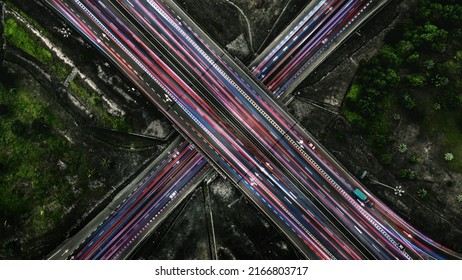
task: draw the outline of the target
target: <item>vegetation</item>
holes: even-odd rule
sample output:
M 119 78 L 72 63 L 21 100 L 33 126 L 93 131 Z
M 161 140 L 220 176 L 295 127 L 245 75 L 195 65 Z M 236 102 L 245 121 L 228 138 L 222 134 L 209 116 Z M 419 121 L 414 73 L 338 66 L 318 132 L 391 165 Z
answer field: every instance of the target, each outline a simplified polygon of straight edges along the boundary
M 454 155 L 451 153 L 445 153 L 444 157 L 446 161 L 452 161 L 454 159 Z
M 408 149 L 406 144 L 402 143 L 401 142 L 398 146 L 398 151 L 401 153 L 405 153 L 407 150 Z
M 124 116 L 116 116 L 109 113 L 104 104 L 100 95 L 92 90 L 88 90 L 83 84 L 79 78 L 75 78 L 74 80 L 70 82 L 70 88 L 90 110 L 96 114 L 96 116 L 102 124 L 107 126 L 112 129 L 122 132 L 128 132 L 130 129 L 128 124 L 126 121 Z
M 60 120 L 38 97 L 32 94 L 33 90 L 29 88 L 11 88 L 0 81 L 0 103 L 8 112 L 0 115 L 0 187 L 0 222 L 13 230 L 25 226 L 24 222 L 33 229 L 34 233 L 41 233 L 60 220 L 64 205 L 69 205 L 74 198 L 71 189 L 77 185 L 88 183 L 83 180 L 84 176 L 78 176 L 74 185 L 64 178 L 68 176 L 82 174 L 86 171 L 87 163 L 81 152 L 73 147 L 59 132 L 63 128 Z M 11 234 L 8 230 L 3 229 L 1 236 Z
M 80 215 L 84 210 L 89 197 L 93 203 L 94 198 L 106 193 L 107 189 L 95 187 L 95 182 L 103 179 L 100 172 L 110 172 L 114 166 L 110 154 L 101 160 L 88 156 L 89 148 L 70 142 L 65 134 L 66 127 L 59 113 L 64 112 L 55 107 L 54 99 L 47 99 L 47 92 L 29 75 L 10 74 L 19 71 L 26 74 L 14 66 L 12 72 L 0 66 L 0 223 L 2 227 L 0 231 L 0 258 L 30 258 L 32 254 L 37 253 L 36 246 L 45 239 L 54 238 L 49 236 L 52 229 L 54 235 L 61 234 L 63 229 L 71 216 Z M 42 34 L 52 40 L 53 38 L 36 23 L 14 7 L 11 3 L 7 2 L 8 7 L 20 13 L 28 22 L 27 24 L 8 13 L 4 23 L 7 48 L 15 47 L 28 54 L 43 67 L 51 70 L 51 74 L 63 83 L 71 71 L 28 27 L 30 23 Z M 88 89 L 83 81 L 77 78 L 70 84 L 71 88 L 101 122 L 104 126 L 121 131 L 128 131 L 128 126 L 124 118 L 112 115 L 108 112 L 108 108 L 101 96 Z
M 50 51 L 46 45 L 21 22 L 14 17 L 10 17 L 5 22 L 5 36 L 7 43 L 16 47 L 22 50 L 36 59 L 51 69 L 58 78 L 64 81 L 71 72 L 70 68 L 61 62 L 59 58 Z M 110 114 L 104 106 L 101 96 L 86 88 L 80 80 L 77 78 L 70 83 L 70 87 L 85 104 L 90 109 L 94 112 L 102 124 L 107 126 L 112 129 L 123 132 L 129 132 L 129 126 L 123 116 L 115 116 Z M 8 7 L 15 10 L 39 31 L 49 36 L 43 28 L 23 13 L 19 11 L 9 2 Z M 0 107 L 0 115 L 2 109 Z
M 429 194 L 428 195 L 428 191 L 424 188 L 422 188 L 418 190 L 417 193 L 418 196 L 423 199 L 427 198 Z
M 421 160 L 419 156 L 413 155 L 415 156 L 410 157 L 409 161 L 411 162 L 409 163 L 416 164 L 420 163 L 420 159 Z
M 71 71 L 68 67 L 59 60 L 46 46 L 39 38 L 28 29 L 24 27 L 22 23 L 15 18 L 11 17 L 5 21 L 4 31 L 4 35 L 7 42 L 8 43 L 22 50 L 50 68 L 58 77 L 64 81 Z
M 401 120 L 401 116 L 405 115 L 420 127 L 420 133 L 424 136 L 439 136 L 440 149 L 454 151 L 453 160 L 448 161 L 448 167 L 462 173 L 462 79 L 462 25 L 462 5 L 457 1 L 422 0 L 412 15 L 393 31 L 389 35 L 384 46 L 375 57 L 361 66 L 354 83 L 347 94 L 343 113 L 357 131 L 364 135 L 374 152 L 384 164 L 392 164 L 396 155 L 392 147 L 397 147 L 401 154 L 407 150 L 403 144 L 397 144 L 392 130 Z

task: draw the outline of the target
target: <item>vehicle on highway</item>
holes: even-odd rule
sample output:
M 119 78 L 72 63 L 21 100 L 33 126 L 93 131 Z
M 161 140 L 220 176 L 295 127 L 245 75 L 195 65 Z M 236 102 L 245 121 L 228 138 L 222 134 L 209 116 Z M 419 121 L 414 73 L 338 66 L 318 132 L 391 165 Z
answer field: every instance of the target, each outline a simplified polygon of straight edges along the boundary
M 366 205 L 370 207 L 373 207 L 374 203 L 370 200 L 366 194 L 359 189 L 357 188 L 355 188 L 353 192 L 357 199 L 360 203 L 362 206 Z

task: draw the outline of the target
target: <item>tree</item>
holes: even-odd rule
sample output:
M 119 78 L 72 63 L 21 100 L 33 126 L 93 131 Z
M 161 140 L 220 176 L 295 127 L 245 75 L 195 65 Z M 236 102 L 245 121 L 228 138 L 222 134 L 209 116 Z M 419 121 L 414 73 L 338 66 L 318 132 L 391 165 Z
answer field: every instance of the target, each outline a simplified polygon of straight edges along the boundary
M 435 111 L 437 111 L 441 110 L 441 104 L 437 102 L 435 102 L 432 107 L 433 107 L 434 112 Z
M 88 168 L 87 171 L 87 178 L 92 178 L 95 174 L 96 170 L 94 169 L 92 169 Z
M 448 152 L 449 153 L 445 153 L 444 158 L 447 162 L 448 160 L 448 162 L 453 160 L 454 159 L 454 155 L 453 154 Z
M 97 106 L 102 104 L 102 99 L 100 95 L 95 95 L 93 96 L 92 96 L 90 100 L 92 104 L 92 105 Z
M 401 142 L 398 146 L 398 151 L 401 153 L 403 153 L 407 151 L 407 149 L 408 149 L 406 144 L 402 143 Z
M 393 155 L 390 153 L 384 153 L 382 154 L 381 154 L 379 159 L 382 164 L 387 165 L 391 164 L 393 161 Z
M 420 58 L 420 57 L 419 53 L 414 53 L 410 55 L 409 56 L 406 60 L 408 64 L 412 65 L 416 65 L 418 62 Z
M 415 155 L 410 158 L 410 162 L 413 164 L 417 164 L 420 163 L 420 159 L 421 160 L 419 156 Z
M 413 45 L 410 41 L 406 40 L 401 40 L 397 45 L 397 49 L 402 57 L 409 56 L 414 49 L 414 47 Z
M 21 121 L 17 119 L 16 120 L 15 119 L 11 125 L 11 132 L 17 136 L 24 137 L 27 131 L 27 126 Z
M 448 33 L 446 30 L 442 29 L 432 23 L 428 23 L 423 26 L 418 26 L 417 28 L 410 30 L 405 33 L 405 38 L 409 40 L 413 45 L 422 48 L 427 48 L 429 45 L 433 51 L 440 52 L 444 52 L 446 48 L 445 49 L 445 45 Z
M 423 75 L 416 74 L 412 74 L 407 76 L 407 79 L 411 86 L 416 87 L 416 88 L 423 87 L 425 84 L 425 77 L 421 76 Z
M 416 104 L 414 100 L 410 95 L 406 93 L 403 97 L 404 105 L 407 109 L 412 109 L 416 107 Z
M 384 66 L 382 67 L 388 68 L 392 68 L 396 69 L 401 63 L 402 62 L 402 58 L 397 55 L 394 48 L 390 46 L 386 45 L 379 51 L 378 55 L 379 63 Z
M 449 84 L 449 79 L 447 77 L 437 74 L 435 78 L 433 80 L 433 84 L 437 87 L 443 87 Z
M 49 131 L 49 127 L 42 116 L 38 118 L 34 119 L 31 124 L 31 129 L 33 133 L 38 134 L 43 134 Z
M 417 193 L 418 196 L 423 199 L 427 197 L 428 197 L 428 191 L 424 188 L 422 188 L 418 190 Z
M 100 162 L 101 166 L 106 169 L 107 169 L 111 166 L 112 162 L 111 160 L 105 157 L 103 157 Z
M 415 179 L 416 176 L 414 171 L 410 169 L 401 169 L 400 172 L 399 176 L 404 179 L 408 179 L 411 180 Z
M 423 62 L 423 64 L 424 68 L 428 71 L 433 69 L 435 65 L 434 61 L 431 59 L 429 59 Z

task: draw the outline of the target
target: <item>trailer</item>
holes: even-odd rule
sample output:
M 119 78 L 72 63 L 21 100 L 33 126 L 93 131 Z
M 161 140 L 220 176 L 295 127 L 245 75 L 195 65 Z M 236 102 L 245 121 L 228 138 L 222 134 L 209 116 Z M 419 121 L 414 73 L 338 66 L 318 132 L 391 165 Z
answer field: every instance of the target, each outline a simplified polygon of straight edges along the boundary
M 355 188 L 353 192 L 357 199 L 361 204 L 362 205 L 366 205 L 370 207 L 373 207 L 374 204 L 368 197 L 364 192 L 357 188 Z

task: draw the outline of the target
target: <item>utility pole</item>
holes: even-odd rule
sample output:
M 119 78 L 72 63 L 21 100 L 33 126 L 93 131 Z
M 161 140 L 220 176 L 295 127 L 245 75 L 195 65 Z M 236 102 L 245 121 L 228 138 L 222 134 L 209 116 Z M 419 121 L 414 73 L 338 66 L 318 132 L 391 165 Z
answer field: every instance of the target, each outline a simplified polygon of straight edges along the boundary
M 403 193 L 405 192 L 401 185 L 395 186 L 397 187 L 392 187 L 383 183 L 380 182 L 376 180 L 371 180 L 372 183 L 380 185 L 393 190 L 395 195 L 402 196 Z

